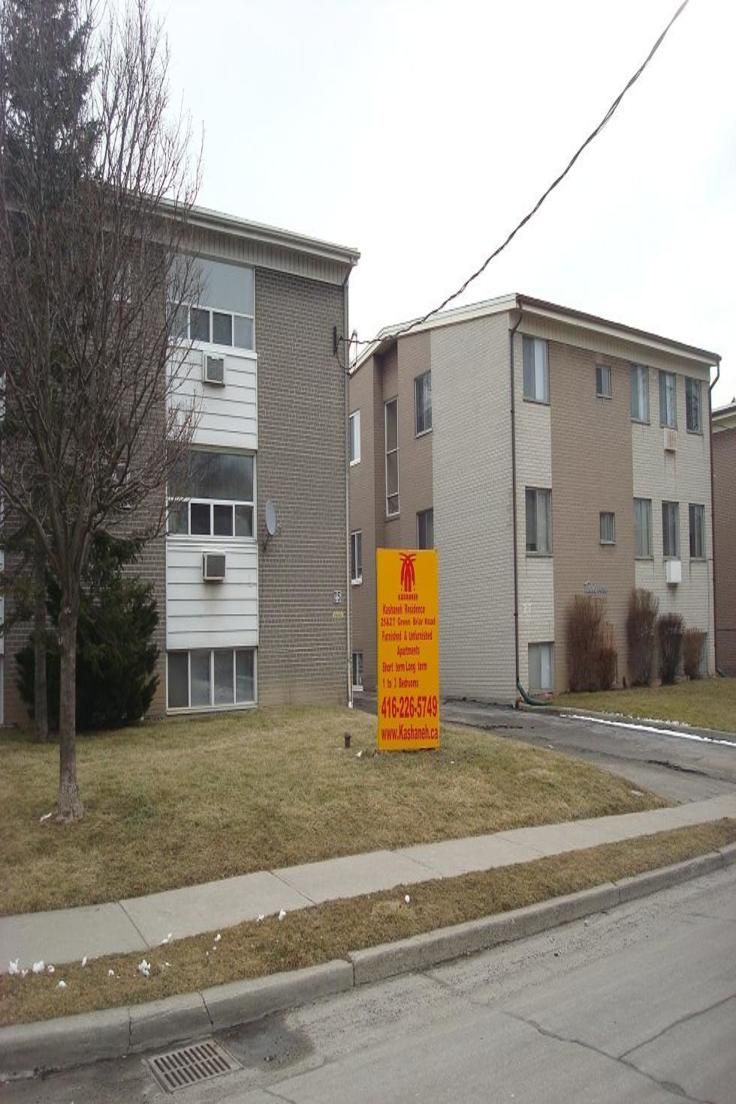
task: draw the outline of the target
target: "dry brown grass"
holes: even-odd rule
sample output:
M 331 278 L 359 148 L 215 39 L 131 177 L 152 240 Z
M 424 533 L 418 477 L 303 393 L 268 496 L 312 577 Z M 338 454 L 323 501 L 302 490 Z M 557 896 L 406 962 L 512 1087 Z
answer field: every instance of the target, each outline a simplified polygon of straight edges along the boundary
M 28 1022 L 126 1004 L 135 1004 L 241 979 L 309 966 L 346 956 L 348 952 L 535 903 L 708 852 L 736 840 L 736 820 L 730 819 L 574 852 L 486 872 L 441 880 L 331 903 L 289 914 L 282 923 L 272 916 L 261 923 L 248 922 L 224 931 L 216 944 L 212 934 L 182 940 L 146 953 L 145 957 L 153 966 L 148 980 L 136 971 L 142 954 L 103 957 L 86 965 L 58 966 L 54 976 L 0 977 L 0 1024 Z M 57 990 L 59 978 L 68 984 L 64 991 Z M 408 888 L 412 901 L 407 905 L 403 899 Z
M 349 710 L 280 708 L 209 718 L 166 722 L 78 739 L 78 770 L 88 815 L 71 828 L 38 821 L 53 805 L 58 773 L 58 748 L 35 745 L 18 733 L 0 735 L 0 806 L 3 810 L 3 836 L 0 851 L 0 913 L 9 914 L 101 902 L 277 867 L 377 849 L 655 807 L 665 803 L 652 795 L 637 795 L 628 782 L 564 756 L 469 729 L 444 727 L 440 752 L 373 755 L 375 719 Z M 352 750 L 344 751 L 344 732 L 352 733 Z
M 646 687 L 590 693 L 562 694 L 555 699 L 555 705 L 598 711 L 613 712 L 639 718 L 652 718 L 667 721 L 678 721 L 692 726 L 732 732 L 736 729 L 736 678 L 711 678 L 684 682 L 668 686 Z

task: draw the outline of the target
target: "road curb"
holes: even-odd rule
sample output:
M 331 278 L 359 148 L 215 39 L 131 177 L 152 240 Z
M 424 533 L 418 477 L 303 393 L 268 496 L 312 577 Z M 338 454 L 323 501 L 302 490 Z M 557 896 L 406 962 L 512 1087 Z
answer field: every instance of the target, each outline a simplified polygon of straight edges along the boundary
M 123 1057 L 158 1047 L 166 1047 L 306 1004 L 409 971 L 425 969 L 505 943 L 513 942 L 736 864 L 736 843 L 718 851 L 511 911 L 414 936 L 407 939 L 349 953 L 347 957 L 316 966 L 218 986 L 196 993 L 179 995 L 154 1002 L 28 1024 L 0 1028 L 0 1082 L 107 1059 Z

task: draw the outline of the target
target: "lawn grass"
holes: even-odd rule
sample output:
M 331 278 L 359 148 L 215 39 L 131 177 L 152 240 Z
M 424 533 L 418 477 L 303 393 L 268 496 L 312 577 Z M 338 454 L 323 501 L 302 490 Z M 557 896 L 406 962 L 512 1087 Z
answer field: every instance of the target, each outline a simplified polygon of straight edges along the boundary
M 555 699 L 554 704 L 598 711 L 619 713 L 638 718 L 646 718 L 681 722 L 689 725 L 731 732 L 736 731 L 736 678 L 714 678 L 682 682 L 671 686 L 648 687 L 589 693 L 563 694 Z
M 449 878 L 333 902 L 291 913 L 282 921 L 270 916 L 262 922 L 248 922 L 223 931 L 217 942 L 213 933 L 184 939 L 148 952 L 99 958 L 87 964 L 58 965 L 53 976 L 0 977 L 0 1025 L 28 1022 L 115 1006 L 135 1004 L 241 979 L 314 965 L 347 955 L 351 951 L 521 907 L 702 854 L 736 841 L 736 818 L 688 827 L 488 871 Z M 145 979 L 136 969 L 143 956 L 151 965 L 151 976 Z M 60 978 L 66 982 L 66 989 L 57 989 Z
M 444 727 L 439 752 L 373 754 L 375 719 L 346 709 L 265 708 L 226 716 L 170 721 L 78 739 L 78 773 L 87 812 L 82 822 L 68 827 L 38 820 L 54 806 L 58 769 L 58 748 L 35 745 L 20 733 L 0 735 L 0 806 L 3 810 L 3 838 L 0 853 L 0 914 L 9 914 L 108 901 L 255 871 L 377 849 L 661 806 L 666 803 L 651 794 L 638 794 L 627 781 L 562 755 L 465 728 Z M 352 734 L 352 750 L 344 750 L 344 732 Z

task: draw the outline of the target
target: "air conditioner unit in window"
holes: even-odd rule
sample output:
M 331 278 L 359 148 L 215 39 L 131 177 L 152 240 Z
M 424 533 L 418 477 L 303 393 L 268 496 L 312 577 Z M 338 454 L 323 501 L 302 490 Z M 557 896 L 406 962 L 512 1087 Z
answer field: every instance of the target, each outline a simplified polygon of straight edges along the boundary
M 664 451 L 675 452 L 677 448 L 677 431 L 671 428 L 664 428 L 663 434 L 664 438 Z
M 205 552 L 203 555 L 203 579 L 206 581 L 223 581 L 226 576 L 226 555 L 223 553 Z
M 225 382 L 225 358 L 222 356 L 205 355 L 203 363 L 203 379 L 205 383 L 220 386 L 224 386 Z
M 665 560 L 665 571 L 666 583 L 670 585 L 680 584 L 682 580 L 682 565 L 679 559 Z

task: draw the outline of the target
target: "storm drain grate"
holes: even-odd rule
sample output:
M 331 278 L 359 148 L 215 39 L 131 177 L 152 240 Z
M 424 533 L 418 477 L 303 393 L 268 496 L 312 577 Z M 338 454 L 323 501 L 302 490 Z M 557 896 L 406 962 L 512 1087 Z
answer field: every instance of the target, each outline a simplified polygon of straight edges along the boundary
M 212 1040 L 203 1041 L 147 1059 L 152 1072 L 163 1089 L 170 1093 L 233 1071 L 243 1067 L 217 1043 Z

